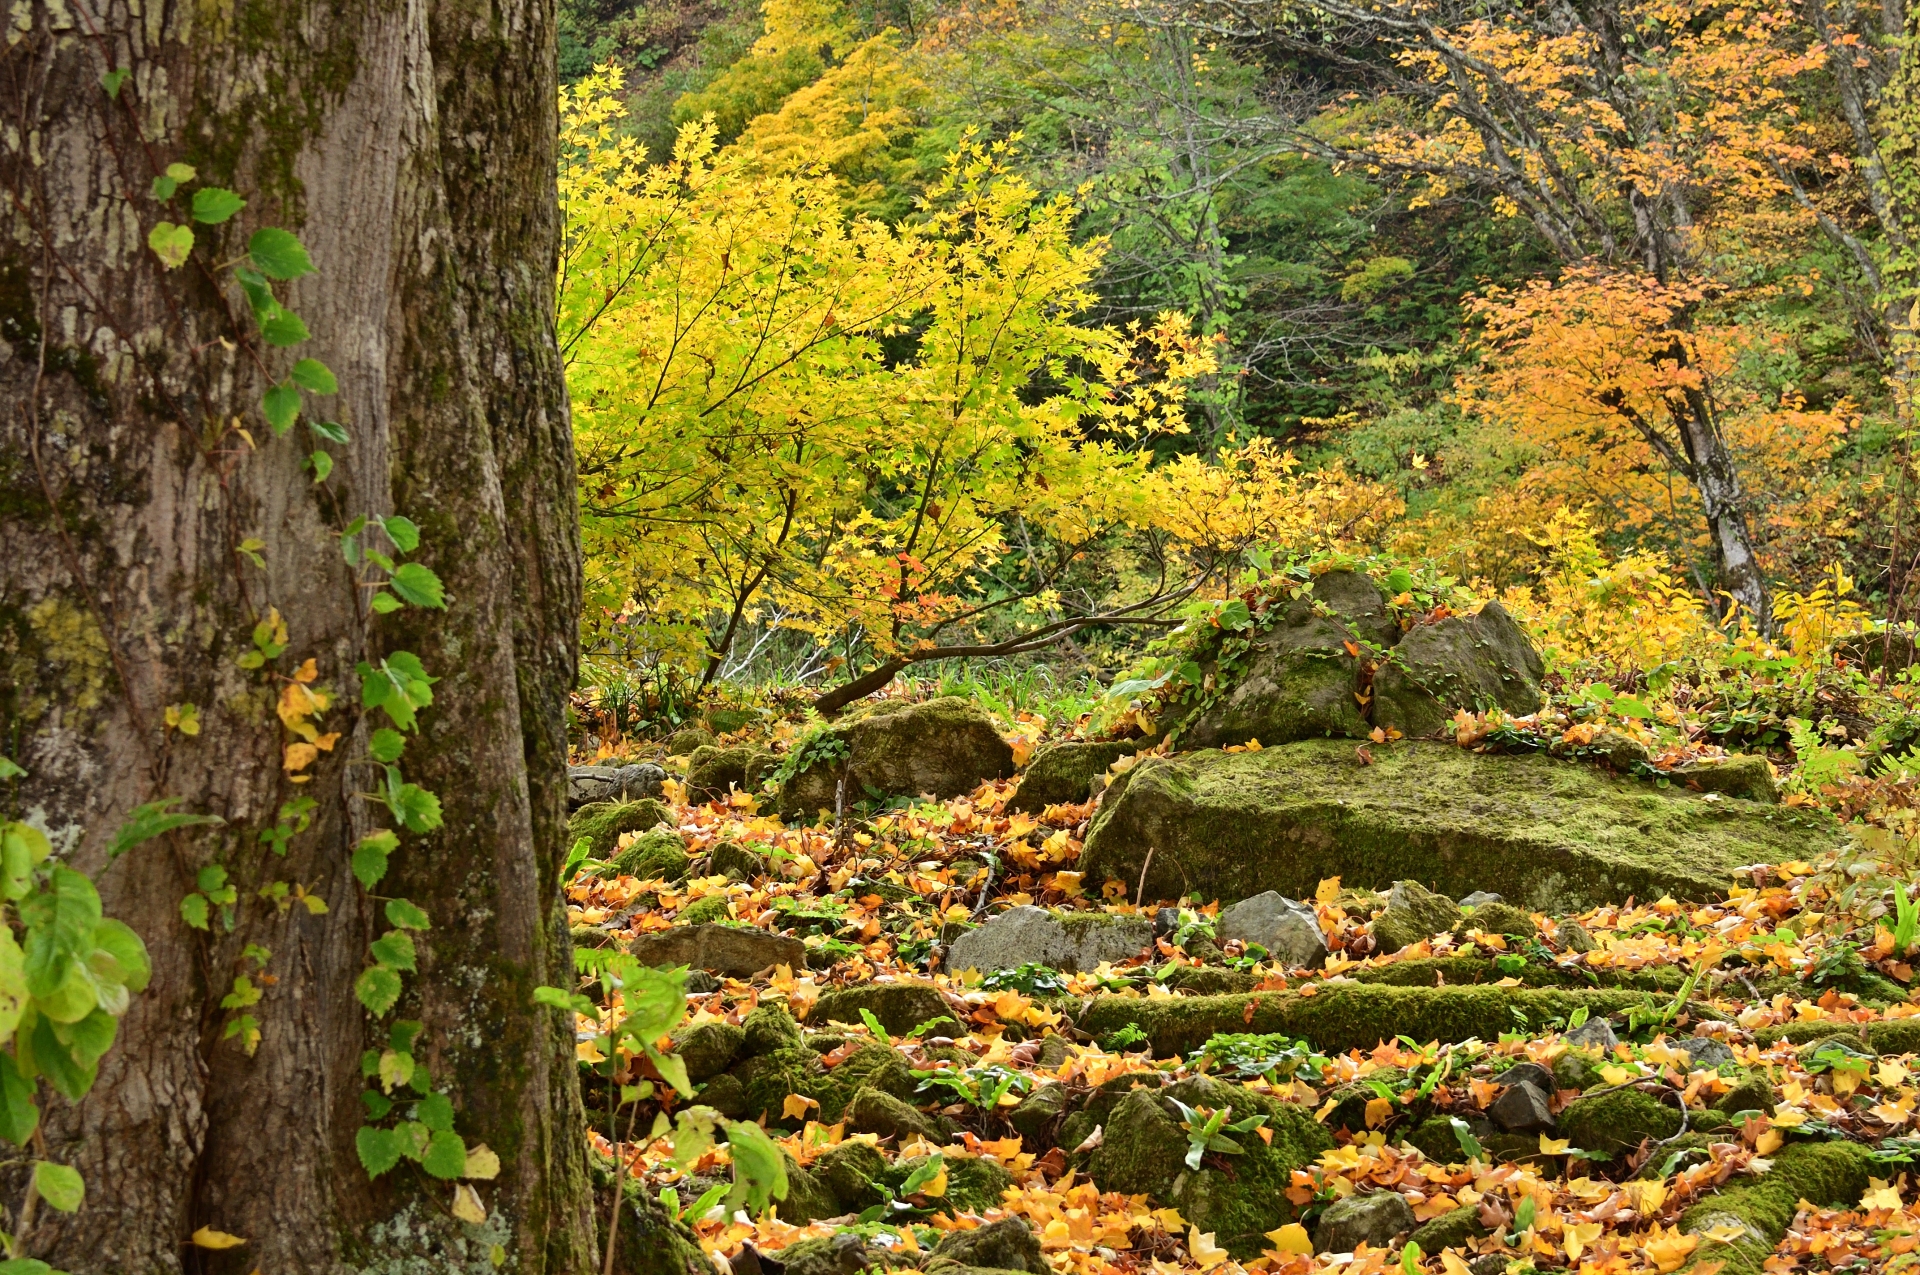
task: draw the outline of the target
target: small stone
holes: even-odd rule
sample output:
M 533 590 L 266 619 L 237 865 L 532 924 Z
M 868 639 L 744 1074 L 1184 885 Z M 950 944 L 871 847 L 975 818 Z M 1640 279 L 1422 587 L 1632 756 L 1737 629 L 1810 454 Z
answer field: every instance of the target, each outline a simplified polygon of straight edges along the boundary
M 734 1119 L 747 1115 L 748 1098 L 743 1084 L 739 1078 L 726 1072 L 712 1077 L 696 1095 L 697 1102 L 710 1107 L 723 1116 Z
M 1382 953 L 1392 953 L 1410 945 L 1450 931 L 1463 918 L 1460 908 L 1452 899 L 1428 890 L 1417 881 L 1401 880 L 1394 883 L 1388 895 L 1387 907 L 1372 921 L 1374 939 Z
M 1505 899 L 1501 894 L 1485 891 L 1474 891 L 1459 900 L 1460 906 L 1464 909 L 1476 908 L 1493 903 L 1504 903 Z
M 1695 1036 L 1676 1042 L 1676 1047 L 1688 1055 L 1691 1070 L 1714 1070 L 1724 1064 L 1738 1061 L 1734 1052 L 1725 1042 L 1711 1037 Z
M 724 1022 L 711 1022 L 680 1029 L 673 1034 L 673 1049 L 685 1062 L 689 1078 L 695 1083 L 701 1083 L 725 1071 L 741 1048 L 745 1035 L 742 1027 Z
M 1354 1195 L 1335 1202 L 1322 1216 L 1313 1237 L 1317 1253 L 1353 1253 L 1363 1240 L 1373 1249 L 1386 1249 L 1396 1237 L 1411 1230 L 1417 1223 L 1412 1208 L 1397 1191 L 1384 1190 L 1362 1195 Z
M 616 874 L 645 880 L 660 879 L 676 882 L 684 879 L 690 862 L 684 836 L 672 827 L 656 827 L 637 836 L 611 859 L 611 867 Z
M 845 1118 L 851 1131 L 895 1139 L 903 1144 L 917 1137 L 936 1143 L 946 1142 L 947 1132 L 940 1119 L 922 1112 L 901 1099 L 871 1088 L 861 1088 L 846 1109 Z
M 715 737 L 711 732 L 700 726 L 688 726 L 677 731 L 669 738 L 666 751 L 668 756 L 682 756 L 691 755 L 697 748 L 714 745 Z
M 1137 955 L 1151 945 L 1152 935 L 1148 922 L 1137 916 L 1113 916 L 1103 913 L 1076 913 L 1062 917 L 1032 905 L 1020 905 L 1003 912 L 952 942 L 944 960 L 944 968 L 950 971 L 977 969 L 984 973 L 1016 969 L 1025 964 L 1041 965 L 1068 972 L 1093 969 L 1103 961 L 1120 961 Z
M 1519 1063 L 1500 1074 L 1497 1079 L 1504 1086 L 1529 1086 L 1550 1099 L 1556 1091 L 1556 1083 L 1550 1071 L 1538 1063 L 1527 1061 Z
M 1040 1242 L 1025 1219 L 1015 1216 L 967 1230 L 951 1232 L 940 1240 L 933 1250 L 933 1260 L 945 1259 L 963 1266 L 987 1269 L 1030 1272 L 1034 1275 L 1048 1275 L 1050 1269 L 1042 1256 Z
M 690 968 L 685 983 L 686 992 L 690 995 L 704 995 L 720 990 L 722 984 L 720 979 L 703 969 Z
M 1008 1114 L 1009 1123 L 1026 1139 L 1029 1146 L 1041 1145 L 1044 1135 L 1070 1106 L 1070 1093 L 1066 1086 L 1058 1083 L 1050 1083 L 1035 1087 L 1020 1104 Z
M 1507 1132 L 1524 1134 L 1537 1132 L 1551 1128 L 1553 1121 L 1548 1099 L 1534 1084 L 1514 1083 L 1508 1085 L 1487 1109 L 1487 1114 L 1496 1126 Z
M 800 1047 L 803 1043 L 802 1034 L 790 1011 L 782 1003 L 766 1003 L 758 1006 L 749 1013 L 743 1023 L 743 1040 L 739 1054 L 744 1057 L 759 1057 L 782 1050 Z
M 715 875 L 723 875 L 735 880 L 751 882 L 767 874 L 766 860 L 761 855 L 746 849 L 733 841 L 722 841 L 715 845 L 709 856 L 708 873 Z
M 1586 953 L 1595 950 L 1596 945 L 1589 931 L 1576 921 L 1558 921 L 1557 931 L 1558 941 L 1563 950 L 1573 953 Z
M 1119 758 L 1135 752 L 1147 741 L 1136 739 L 1127 741 L 1103 742 L 1069 741 L 1040 749 L 1031 759 L 1008 805 L 1008 810 L 1038 813 L 1050 805 L 1075 804 L 1089 800 L 1095 780 L 1104 780 L 1109 766 Z
M 568 806 L 570 811 L 591 803 L 606 801 L 625 801 L 660 797 L 667 772 L 655 763 L 640 763 L 618 766 L 568 766 Z
M 1326 963 L 1328 947 L 1313 906 L 1284 897 L 1275 891 L 1267 891 L 1223 909 L 1217 918 L 1216 933 L 1221 940 L 1238 939 L 1247 943 L 1257 943 L 1268 951 L 1269 956 L 1291 968 L 1319 968 Z
M 776 965 L 785 964 L 797 968 L 804 964 L 806 948 L 799 940 L 762 931 L 714 924 L 677 927 L 643 935 L 631 941 L 629 951 L 645 965 L 667 968 L 684 965 L 734 978 L 745 978 Z
M 704 744 L 690 753 L 687 777 L 688 800 L 695 802 L 725 801 L 732 791 L 750 792 L 758 789 L 763 778 L 777 768 L 779 760 L 773 753 L 753 745 L 738 745 L 724 748 Z
M 1529 939 L 1537 935 L 1537 929 L 1529 913 L 1522 909 L 1501 900 L 1477 906 L 1461 923 L 1461 931 L 1477 929 L 1488 934 L 1513 935 Z

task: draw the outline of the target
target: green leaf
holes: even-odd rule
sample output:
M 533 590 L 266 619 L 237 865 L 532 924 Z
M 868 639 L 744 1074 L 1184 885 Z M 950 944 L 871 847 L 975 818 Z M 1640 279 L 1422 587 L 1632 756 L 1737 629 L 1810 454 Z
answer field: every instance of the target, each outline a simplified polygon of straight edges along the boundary
M 872 1036 L 881 1043 L 890 1043 L 892 1038 L 873 1012 L 862 1006 L 859 1011 L 862 1021 Z
M 255 232 L 248 241 L 248 253 L 254 264 L 263 274 L 277 280 L 293 280 L 315 271 L 306 249 L 297 238 L 285 230 L 269 227 Z
M 196 875 L 196 883 L 201 890 L 212 894 L 221 890 L 228 883 L 228 874 L 225 868 L 218 864 L 210 864 L 201 868 Z
M 72 1214 L 80 1208 L 85 1196 L 85 1183 L 80 1173 L 72 1167 L 48 1161 L 34 1161 L 31 1184 L 46 1203 L 57 1211 Z
M 28 1258 L 0 1260 L 0 1275 L 61 1275 L 42 1260 Z
M 381 727 L 372 732 L 369 742 L 369 752 L 375 760 L 383 764 L 392 763 L 400 757 L 404 749 L 406 741 L 404 735 L 397 731 L 387 727 Z
M 382 591 L 375 594 L 370 601 L 371 609 L 378 614 L 389 614 L 404 607 L 404 603 L 389 592 Z
M 259 319 L 259 325 L 264 339 L 270 344 L 277 347 L 287 347 L 309 340 L 310 334 L 305 324 L 294 312 L 278 307 L 274 312 Z
M 420 538 L 419 528 L 413 521 L 403 516 L 393 515 L 382 520 L 383 529 L 398 551 L 403 554 L 412 552 L 418 545 Z
M 95 926 L 92 936 L 94 951 L 87 959 L 97 978 L 109 978 L 125 986 L 129 992 L 137 994 L 145 990 L 152 978 L 149 954 L 138 934 L 123 922 L 107 917 Z
M 426 930 L 431 928 L 430 916 L 422 909 L 405 899 L 394 899 L 387 902 L 385 909 L 385 914 L 389 922 L 397 927 L 412 930 Z
M 195 192 L 192 199 L 192 215 L 194 220 L 203 224 L 220 224 L 228 220 L 244 207 L 246 201 L 234 192 L 223 188 L 208 186 Z
M 154 177 L 150 186 L 150 194 L 155 200 L 163 202 L 170 200 L 177 191 L 178 183 L 171 177 L 164 175 Z
M 25 1146 L 37 1128 L 40 1113 L 35 1101 L 35 1087 L 32 1081 L 23 1076 L 11 1055 L 0 1054 L 0 1137 L 18 1146 Z
M 316 484 L 324 482 L 330 475 L 334 465 L 332 456 L 323 450 L 316 450 L 309 456 L 309 461 L 314 474 L 314 480 Z
M 196 826 L 220 826 L 226 821 L 217 816 L 178 811 L 170 809 L 185 799 L 181 797 L 166 797 L 136 807 L 115 835 L 108 849 L 109 858 L 113 859 L 142 844 L 177 828 Z
M 729 1212 L 744 1205 L 755 1217 L 773 1200 L 784 1200 L 788 1197 L 789 1183 L 780 1149 L 759 1125 L 744 1121 L 727 1123 L 726 1128 L 735 1170 L 735 1186 L 728 1199 Z M 942 1158 L 936 1153 L 928 1163 L 938 1165 Z M 938 1172 L 937 1168 L 926 1180 L 930 1181 Z
M 197 892 L 186 895 L 180 902 L 179 909 L 183 920 L 192 927 L 204 931 L 209 929 L 209 902 L 205 896 Z
M 396 1166 L 402 1157 L 402 1143 L 392 1130 L 363 1126 L 356 1133 L 356 1148 L 361 1163 L 371 1179 L 376 1179 Z
M 1389 571 L 1386 582 L 1389 593 L 1395 596 L 1411 591 L 1414 584 L 1414 579 L 1410 571 L 1405 566 L 1395 567 Z
M 445 1180 L 458 1179 L 464 1175 L 466 1167 L 466 1145 L 457 1133 L 447 1130 L 434 1133 L 421 1160 L 422 1167 L 429 1175 Z
M 234 271 L 234 277 L 241 285 L 249 301 L 250 306 L 258 321 L 279 310 L 279 304 L 275 297 L 270 283 L 263 274 L 247 266 L 237 266 Z
M 361 839 L 352 854 L 351 869 L 365 889 L 372 890 L 386 874 L 389 855 L 397 849 L 397 836 L 391 830 L 379 830 Z
M 411 605 L 435 609 L 445 609 L 442 584 L 438 576 L 430 569 L 422 564 L 409 562 L 399 566 L 389 580 L 389 586 L 405 601 Z
M 442 824 L 441 805 L 436 795 L 420 786 L 403 781 L 398 767 L 388 766 L 386 770 L 387 782 L 383 798 L 395 820 L 408 830 L 417 833 L 430 832 Z
M 370 952 L 378 962 L 394 970 L 413 972 L 417 967 L 416 949 L 411 935 L 403 930 L 390 930 L 370 944 Z
M 182 185 L 197 179 L 197 170 L 194 166 L 181 162 L 175 162 L 168 165 L 164 171 L 164 175 Z
M 450 1100 L 445 1094 L 433 1093 L 421 1099 L 415 1107 L 415 1118 L 435 1133 L 452 1131 L 454 1122 L 454 1111 Z
M 392 1110 L 395 1104 L 393 1100 L 377 1091 L 368 1090 L 361 1093 L 361 1099 L 370 1119 L 375 1120 L 384 1119 Z
M 309 419 L 307 423 L 310 431 L 317 437 L 325 441 L 343 445 L 349 442 L 349 435 L 345 428 L 336 422 Z
M 303 358 L 294 365 L 290 372 L 291 379 L 305 390 L 324 395 L 338 394 L 337 380 L 329 368 L 319 360 L 311 358 Z
M 8 780 L 25 776 L 27 772 L 10 758 L 0 754 L 0 780 Z
M 389 1027 L 389 1047 L 397 1052 L 411 1054 L 418 1038 L 424 1030 L 424 1023 L 416 1020 L 398 1020 Z
M 116 99 L 122 86 L 131 73 L 130 68 L 117 68 L 104 73 L 101 78 L 101 84 L 111 99 Z
M 7 899 L 20 899 L 32 889 L 32 869 L 47 859 L 51 852 L 50 842 L 40 830 L 24 822 L 14 821 L 0 825 L 0 891 Z
M 87 876 L 57 862 L 51 871 L 46 888 L 21 900 L 17 907 L 27 928 L 25 970 L 30 993 L 36 998 L 55 995 L 72 974 L 72 966 L 92 948 L 91 936 L 101 917 L 99 896 Z
M 1480 1159 L 1484 1153 L 1482 1147 L 1466 1122 L 1456 1117 L 1449 1121 L 1455 1139 L 1464 1155 L 1471 1159 Z
M 34 1067 L 64 1096 L 75 1101 L 83 1098 L 90 1089 L 96 1075 L 94 1067 L 76 1059 L 65 1043 L 59 1040 L 54 1031 L 55 1023 L 43 1016 L 36 1016 L 31 1030 L 22 1038 L 16 1038 L 17 1053 L 23 1038 L 28 1047 Z
M 301 401 L 298 389 L 285 384 L 272 387 L 264 395 L 262 405 L 263 413 L 276 436 L 283 436 L 293 425 L 298 417 Z
M 355 982 L 355 994 L 360 1003 L 371 1013 L 377 1017 L 385 1015 L 397 1002 L 402 992 L 402 981 L 396 971 L 381 965 L 376 965 L 365 969 Z
M 155 225 L 148 235 L 148 246 L 159 258 L 164 267 L 169 270 L 177 268 L 186 261 L 194 245 L 194 235 L 191 227 L 163 221 Z

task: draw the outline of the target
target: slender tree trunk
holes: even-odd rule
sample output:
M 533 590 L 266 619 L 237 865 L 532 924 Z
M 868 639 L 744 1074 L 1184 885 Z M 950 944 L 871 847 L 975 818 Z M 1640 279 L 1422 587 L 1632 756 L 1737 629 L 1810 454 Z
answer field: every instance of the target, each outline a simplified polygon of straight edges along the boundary
M 0 60 L 0 175 L 7 217 L 0 271 L 0 750 L 27 768 L 0 808 L 38 821 L 148 945 L 155 971 L 83 1101 L 47 1100 L 45 1153 L 82 1169 L 89 1195 L 72 1218 L 40 1210 L 24 1247 L 70 1272 L 435 1270 L 588 1271 L 594 1263 L 570 1025 L 530 1005 L 533 986 L 567 980 L 571 957 L 555 882 L 564 815 L 563 697 L 573 678 L 580 566 L 568 413 L 553 332 L 555 84 L 551 0 L 236 0 L 224 5 L 38 0 L 15 7 Z M 353 843 L 388 819 L 360 794 L 375 786 L 354 664 L 396 650 L 413 651 L 440 681 L 404 756 L 407 778 L 439 793 L 446 819 L 435 833 L 404 837 L 379 894 L 412 899 L 433 917 L 395 1016 L 425 1024 L 415 1051 L 453 1102 L 460 1136 L 499 1153 L 499 1176 L 475 1183 L 486 1221 L 455 1220 L 452 1185 L 406 1164 L 372 1182 L 357 1157 L 364 1051 L 386 1047 L 389 1021 L 368 1018 L 352 989 L 387 921 L 348 869 Z M 338 545 L 348 519 L 394 512 L 421 525 L 419 559 L 444 580 L 447 610 L 373 615 Z M 261 225 L 297 232 L 318 272 L 280 290 L 315 336 L 295 353 L 260 346 L 228 263 Z M 302 465 L 315 443 L 303 425 L 276 439 L 259 405 L 294 353 L 318 355 L 339 375 L 340 396 L 308 403 L 352 433 L 324 484 Z M 149 197 L 154 176 L 176 161 L 249 200 L 230 223 L 198 226 L 194 258 L 169 272 L 146 247 L 149 229 L 182 211 Z M 319 726 L 341 737 L 297 782 L 284 768 L 275 697 L 306 659 L 337 699 Z M 106 843 L 133 807 L 167 795 L 225 825 L 172 832 L 109 864 Z M 235 878 L 235 928 L 189 929 L 179 910 L 201 867 L 218 862 Z M 234 1013 L 218 1003 L 242 972 L 264 987 L 257 1052 L 223 1036 Z M 236 663 L 271 607 L 287 621 L 287 650 L 256 672 Z M 282 858 L 260 843 L 283 803 L 304 795 L 317 806 Z M 257 891 L 277 880 L 305 887 L 328 907 L 279 909 Z M 202 1225 L 247 1239 L 220 1253 L 188 1243 Z M 166 729 L 168 706 L 197 705 L 198 734 Z M 261 977 L 247 944 L 271 952 Z M 131 70 L 110 96 L 102 76 Z

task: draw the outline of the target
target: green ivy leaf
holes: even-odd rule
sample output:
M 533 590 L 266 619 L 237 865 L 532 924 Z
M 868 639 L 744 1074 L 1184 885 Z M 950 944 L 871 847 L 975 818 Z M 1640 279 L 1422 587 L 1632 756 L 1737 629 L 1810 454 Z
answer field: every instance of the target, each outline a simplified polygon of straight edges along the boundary
M 306 249 L 297 238 L 285 230 L 269 227 L 255 232 L 249 240 L 248 253 L 256 268 L 265 275 L 277 280 L 293 280 L 315 271 Z
M 432 831 L 442 824 L 441 804 L 435 794 L 419 786 L 403 780 L 397 767 L 388 766 L 386 770 L 387 787 L 383 799 L 396 821 L 409 831 L 423 833 Z
M 382 591 L 375 594 L 370 601 L 371 608 L 375 613 L 384 615 L 402 609 L 405 604 L 389 592 Z
M 148 246 L 159 258 L 165 268 L 169 270 L 177 268 L 185 262 L 191 252 L 195 242 L 192 228 L 163 221 L 155 225 L 148 235 Z
M 58 1211 L 71 1214 L 80 1208 L 85 1196 L 85 1183 L 80 1173 L 72 1167 L 48 1161 L 34 1161 L 31 1183 L 44 1201 Z
M 422 909 L 405 899 L 394 899 L 387 902 L 384 913 L 391 925 L 409 930 L 426 930 L 431 928 L 430 916 Z
M 170 808 L 184 800 L 180 797 L 164 797 L 159 800 L 136 807 L 115 835 L 108 849 L 109 858 L 113 859 L 142 844 L 175 829 L 193 826 L 217 826 L 225 823 L 221 817 L 177 811 Z
M 125 81 L 131 74 L 130 68 L 117 68 L 104 73 L 101 78 L 101 84 L 111 99 L 117 99 L 118 94 Z
M 412 972 L 417 970 L 416 948 L 411 936 L 404 930 L 396 929 L 387 932 L 369 945 L 372 956 L 383 965 L 397 971 Z
M 356 1133 L 356 1148 L 360 1161 L 371 1179 L 376 1179 L 396 1166 L 402 1157 L 402 1144 L 393 1131 L 363 1125 Z
M 0 891 L 7 899 L 17 899 L 25 896 L 32 888 L 32 869 L 47 859 L 51 852 L 50 843 L 44 833 L 25 822 L 13 821 L 0 825 Z
M 179 908 L 182 918 L 189 926 L 204 931 L 209 930 L 209 902 L 205 896 L 196 892 L 187 895 L 181 899 Z
M 397 837 L 391 830 L 380 830 L 363 837 L 357 844 L 351 858 L 351 869 L 364 888 L 372 890 L 386 874 L 389 855 L 397 849 Z
M 420 531 L 416 523 L 403 516 L 394 515 L 381 520 L 383 529 L 398 551 L 403 554 L 410 553 L 417 548 L 420 538 Z
M 0 1137 L 18 1146 L 25 1146 L 37 1128 L 40 1113 L 35 1101 L 35 1088 L 33 1082 L 22 1074 L 11 1055 L 0 1054 Z
M 366 1090 L 361 1095 L 361 1099 L 368 1113 L 369 1119 L 376 1120 L 384 1119 L 392 1111 L 394 1104 L 393 1100 L 375 1090 Z
M 257 319 L 264 318 L 280 308 L 268 280 L 258 271 L 246 266 L 239 266 L 234 269 L 234 277 L 241 285 L 248 298 L 251 307 Z
M 381 965 L 376 965 L 365 969 L 355 982 L 355 994 L 360 1003 L 372 1014 L 377 1017 L 384 1015 L 397 1003 L 402 991 L 402 980 L 394 970 Z
M 345 428 L 337 422 L 308 420 L 308 428 L 317 437 L 325 441 L 343 445 L 349 442 L 349 435 Z
M 395 570 L 389 581 L 389 587 L 410 605 L 434 609 L 446 609 L 441 579 L 429 568 L 419 563 L 404 563 Z
M 445 1180 L 458 1179 L 464 1175 L 466 1166 L 466 1146 L 458 1134 L 448 1131 L 435 1132 L 421 1160 L 422 1167 L 432 1176 Z
M 291 386 L 282 384 L 270 388 L 263 397 L 263 413 L 276 436 L 283 436 L 293 425 L 298 417 L 301 401 L 298 390 Z
M 314 473 L 314 480 L 316 484 L 324 482 L 330 475 L 334 464 L 332 456 L 323 450 L 315 450 L 310 456 L 309 460 Z
M 453 1131 L 454 1113 L 451 1101 L 446 1094 L 432 1093 L 421 1099 L 416 1106 L 415 1118 L 433 1132 L 438 1133 Z
M 177 191 L 178 183 L 171 176 L 161 175 L 155 177 L 150 186 L 150 194 L 155 200 L 163 202 L 170 200 Z
M 387 727 L 381 727 L 372 732 L 369 742 L 369 750 L 374 759 L 383 764 L 394 762 L 402 755 L 406 741 L 405 736 L 399 732 Z
M 303 388 L 318 394 L 333 395 L 338 393 L 337 381 L 331 370 L 321 361 L 311 358 L 303 358 L 294 365 L 290 373 L 291 378 Z
M 297 314 L 283 308 L 277 308 L 274 312 L 259 319 L 259 323 L 263 337 L 270 344 L 277 347 L 287 347 L 309 340 L 310 334 L 306 326 Z
M 244 207 L 246 201 L 233 191 L 217 187 L 204 187 L 194 193 L 192 200 L 192 216 L 194 220 L 203 224 L 221 224 L 228 220 Z

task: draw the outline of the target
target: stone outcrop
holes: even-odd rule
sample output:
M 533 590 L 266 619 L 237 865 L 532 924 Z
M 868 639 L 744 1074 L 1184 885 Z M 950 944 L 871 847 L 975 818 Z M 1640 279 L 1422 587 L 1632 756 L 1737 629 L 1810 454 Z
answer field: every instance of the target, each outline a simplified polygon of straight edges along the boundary
M 832 728 L 814 750 L 821 757 L 792 776 L 782 787 L 777 809 L 784 819 L 804 818 L 835 808 L 837 787 L 844 781 L 845 801 L 849 806 L 877 795 L 888 797 L 926 795 L 943 800 L 969 792 L 984 780 L 1010 777 L 1014 772 L 1013 753 L 988 716 L 968 700 L 950 696 L 913 704 L 886 704 Z

